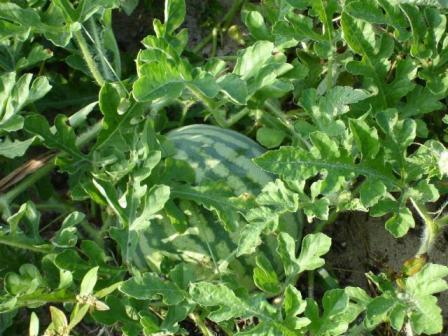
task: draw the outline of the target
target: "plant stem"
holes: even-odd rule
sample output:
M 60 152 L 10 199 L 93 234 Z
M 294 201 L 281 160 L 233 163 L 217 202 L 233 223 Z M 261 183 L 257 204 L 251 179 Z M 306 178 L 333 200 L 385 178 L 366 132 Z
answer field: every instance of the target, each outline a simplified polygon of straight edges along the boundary
M 81 31 L 76 31 L 75 33 L 74 31 L 74 36 L 79 46 L 84 59 L 92 75 L 99 86 L 103 86 L 105 82 L 102 75 L 101 74 L 97 67 L 97 66 L 89 49 L 86 41 Z
M 268 111 L 280 120 L 284 126 L 288 129 L 292 136 L 295 133 L 294 128 L 290 123 L 288 119 L 285 116 L 284 112 L 281 110 L 274 104 L 268 100 L 264 103 L 264 105 Z
M 242 110 L 231 116 L 231 117 L 227 119 L 226 124 L 227 127 L 231 127 L 250 112 L 250 109 L 246 108 L 243 108 Z
M 219 110 L 217 104 L 211 99 L 206 96 L 195 87 L 192 85 L 188 85 L 188 87 L 191 93 L 199 100 L 200 100 L 211 113 L 213 117 L 219 126 L 226 128 L 227 124 L 222 110 Z
M 196 324 L 204 336 L 213 336 L 213 335 L 210 331 L 201 317 L 196 313 L 191 313 L 189 316 Z
M 428 253 L 431 249 L 433 245 L 440 230 L 439 226 L 437 221 L 434 221 L 428 213 L 427 209 L 424 205 L 417 202 L 412 198 L 410 198 L 411 203 L 423 221 L 425 225 L 425 229 L 423 238 L 419 249 L 416 255 L 423 255 Z
M 97 28 L 94 21 L 93 17 L 91 17 L 88 21 L 89 26 L 93 36 L 93 42 L 99 54 L 99 59 L 103 73 L 104 74 L 108 74 L 109 70 L 110 71 L 106 63 L 106 59 L 105 54 L 102 47 L 103 47 L 101 42 Z
M 44 293 L 40 294 L 37 298 L 32 296 L 33 294 L 26 296 L 20 297 L 16 305 L 16 308 L 21 307 L 25 307 L 33 305 L 40 305 L 44 302 L 49 303 L 67 303 L 71 302 L 72 303 L 76 302 L 74 295 L 66 293 L 61 290 L 60 292 L 48 293 L 49 294 Z
M 406 336 L 414 336 L 414 335 L 410 322 L 408 322 L 410 321 L 406 322 L 404 330 Z
M 288 131 L 290 133 L 291 137 L 294 137 L 300 140 L 300 142 L 304 145 L 306 149 L 310 149 L 312 147 L 311 146 L 301 135 L 296 132 L 293 125 L 291 125 L 290 121 L 285 117 L 285 113 L 272 103 L 273 102 L 267 101 L 263 104 L 271 114 L 275 117 L 280 120 L 280 121 Z
M 308 297 L 310 298 L 314 298 L 314 288 L 315 276 L 314 271 L 309 271 L 308 274 Z

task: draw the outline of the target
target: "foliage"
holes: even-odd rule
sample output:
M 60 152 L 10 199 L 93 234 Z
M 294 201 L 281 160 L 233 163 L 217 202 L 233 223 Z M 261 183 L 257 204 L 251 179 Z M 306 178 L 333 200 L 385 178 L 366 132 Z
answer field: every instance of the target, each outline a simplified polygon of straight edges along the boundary
M 444 325 L 437 294 L 448 289 L 448 267 L 430 262 L 431 247 L 448 222 L 445 212 L 448 169 L 446 117 L 442 118 L 448 90 L 447 2 L 443 0 L 422 1 L 410 0 L 266 0 L 259 2 L 235 0 L 223 19 L 203 41 L 193 47 L 184 23 L 189 7 L 184 0 L 166 0 L 159 18 L 155 18 L 137 55 L 122 54 L 115 37 L 112 12 L 131 15 L 137 6 L 157 6 L 133 0 L 28 1 L 0 1 L 0 201 L 0 335 L 80 335 L 95 327 L 125 335 L 188 335 L 196 328 L 204 335 L 302 335 L 325 336 L 378 334 L 383 327 L 410 334 L 442 334 Z M 345 212 L 362 212 L 385 219 L 385 228 L 394 238 L 402 238 L 418 225 L 424 233 L 415 256 L 403 256 L 403 269 L 367 273 L 370 290 L 335 282 L 324 264 L 333 240 L 321 231 Z M 230 40 L 237 46 L 231 55 L 221 55 L 217 43 Z M 236 14 L 241 14 L 242 27 L 231 24 Z M 322 280 L 314 287 L 314 276 Z

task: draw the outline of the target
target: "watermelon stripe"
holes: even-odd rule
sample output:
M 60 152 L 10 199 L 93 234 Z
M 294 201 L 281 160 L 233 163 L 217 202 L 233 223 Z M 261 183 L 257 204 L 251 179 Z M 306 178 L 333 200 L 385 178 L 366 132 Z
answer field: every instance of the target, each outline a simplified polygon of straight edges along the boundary
M 273 179 L 260 168 L 256 167 L 246 156 L 241 155 L 232 148 L 220 143 L 213 142 L 211 138 L 201 137 L 201 143 L 206 143 L 214 146 L 208 147 L 202 146 L 199 151 L 203 148 L 205 152 L 203 157 L 197 154 L 197 151 L 191 151 L 189 157 L 184 148 L 197 148 L 197 144 L 192 141 L 184 141 L 181 143 L 175 143 L 179 148 L 175 158 L 188 161 L 195 169 L 198 182 L 205 180 L 205 179 L 212 180 L 228 178 L 229 170 L 224 167 L 231 166 L 234 168 L 232 174 L 234 176 L 247 176 L 247 182 L 250 182 L 250 186 L 244 187 L 244 182 L 237 178 L 233 178 L 228 185 L 233 186 L 233 182 L 238 185 L 233 187 L 239 195 L 252 189 L 257 192 L 266 184 Z M 210 160 L 214 162 L 221 163 L 214 167 L 209 167 Z M 204 179 L 204 175 L 208 177 Z
M 174 140 L 177 136 L 181 136 L 185 140 L 186 136 L 204 135 L 210 136 L 214 138 L 216 142 L 222 142 L 227 144 L 231 147 L 238 147 L 244 149 L 249 149 L 252 151 L 257 151 L 256 155 L 261 155 L 265 150 L 253 140 L 238 132 L 232 130 L 226 129 L 218 128 L 214 126 L 206 125 L 189 125 L 191 126 L 186 126 L 168 133 L 168 137 Z M 217 139 L 220 141 L 216 141 Z
M 248 148 L 247 145 L 253 146 L 254 143 L 251 139 L 250 143 L 246 143 L 241 145 L 236 145 L 234 139 L 230 137 L 215 136 L 214 134 L 207 134 L 187 133 L 182 135 L 182 137 L 178 137 L 174 136 L 169 138 L 175 143 L 182 147 L 186 147 L 186 142 L 192 142 L 203 145 L 200 147 L 208 147 L 206 145 L 210 145 L 221 144 L 227 148 L 231 148 L 238 151 L 238 153 L 247 157 L 253 157 L 260 156 L 263 152 L 262 148 Z M 185 139 L 186 135 L 190 138 Z M 187 147 L 191 148 L 195 147 L 189 147 L 191 144 Z
M 233 159 L 232 157 L 227 156 L 223 156 L 221 151 L 215 147 L 209 149 L 208 154 L 222 162 L 221 165 L 224 166 L 228 166 L 230 165 L 233 167 L 232 176 L 224 177 L 228 180 L 228 185 L 234 189 L 238 195 L 242 193 L 247 192 L 255 193 L 259 192 L 264 184 L 257 181 L 250 179 L 244 181 L 238 176 L 244 176 L 248 172 L 238 165 L 232 165 L 237 159 Z M 215 181 L 217 179 L 223 180 L 223 177 L 216 173 L 216 169 L 212 169 L 205 172 L 213 175 L 208 178 Z M 270 181 L 271 180 L 263 181 L 266 183 Z

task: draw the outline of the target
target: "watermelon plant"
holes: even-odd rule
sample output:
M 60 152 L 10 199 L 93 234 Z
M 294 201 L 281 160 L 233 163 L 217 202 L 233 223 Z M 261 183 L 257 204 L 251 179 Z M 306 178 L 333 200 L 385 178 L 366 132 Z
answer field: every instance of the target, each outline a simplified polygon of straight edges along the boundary
M 213 0 L 200 17 L 209 16 L 204 28 L 211 31 L 198 41 L 186 22 L 199 9 L 186 0 L 145 1 L 131 0 L 13 0 L 0 3 L 0 335 L 18 335 L 276 335 L 336 336 L 341 335 L 444 335 L 447 331 L 448 308 L 439 294 L 447 290 L 448 267 L 432 259 L 436 243 L 446 244 L 448 163 L 446 101 L 448 89 L 447 19 L 448 3 L 443 0 L 235 0 L 224 3 Z M 380 219 L 385 224 L 380 229 L 397 239 L 394 247 L 402 258 L 400 268 L 376 267 L 365 274 L 369 287 L 339 279 L 323 258 L 332 248 L 332 224 L 345 225 L 346 213 Z M 125 46 L 133 41 L 120 36 L 130 27 L 114 22 L 142 22 L 149 11 L 154 15 L 152 27 L 146 27 L 136 53 Z M 417 231 L 420 245 L 409 255 L 401 251 L 399 242 Z

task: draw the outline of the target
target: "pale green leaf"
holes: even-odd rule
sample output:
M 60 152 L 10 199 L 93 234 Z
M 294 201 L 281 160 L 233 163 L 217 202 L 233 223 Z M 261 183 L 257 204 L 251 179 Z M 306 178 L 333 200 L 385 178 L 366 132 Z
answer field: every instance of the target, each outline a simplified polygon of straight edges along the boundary
M 305 236 L 302 242 L 301 250 L 298 258 L 297 262 L 299 266 L 300 272 L 314 270 L 324 265 L 325 261 L 320 257 L 329 251 L 331 246 L 331 238 L 322 233 L 318 233 L 316 234 L 309 234 Z
M 68 326 L 68 322 L 66 317 L 64 313 L 59 309 L 53 306 L 50 306 L 50 311 L 51 319 L 54 329 L 59 330 L 63 330 Z
M 242 79 L 245 80 L 256 75 L 259 71 L 261 67 L 265 65 L 268 60 L 272 58 L 272 51 L 274 50 L 274 46 L 272 42 L 264 41 L 258 41 L 253 45 L 243 51 L 241 55 L 239 56 L 236 64 L 234 70 L 234 74 L 241 76 Z
M 219 309 L 212 312 L 209 316 L 210 319 L 216 322 L 226 321 L 234 317 L 244 316 L 248 308 L 244 302 L 238 297 L 237 297 L 233 291 L 223 284 L 215 284 L 208 282 L 199 282 L 191 285 L 190 288 L 189 293 L 192 299 L 200 305 L 207 307 L 219 307 Z
M 297 270 L 298 266 L 296 256 L 296 243 L 292 237 L 288 234 L 284 232 L 280 232 L 278 236 L 278 242 L 277 251 L 283 264 L 284 269 L 286 275 L 291 275 Z
M 59 149 L 72 156 L 72 158 L 77 160 L 79 166 L 79 163 L 87 160 L 84 154 L 82 154 L 76 143 L 76 136 L 73 129 L 67 125 L 67 117 L 63 115 L 58 115 L 55 120 L 56 132 L 53 134 L 47 121 L 42 115 L 32 114 L 26 118 L 24 127 L 26 131 L 43 139 L 45 146 L 52 149 Z
M 358 119 L 350 119 L 350 128 L 353 134 L 355 141 L 356 145 L 358 149 L 362 154 L 364 158 L 374 158 L 377 154 L 380 149 L 380 144 L 377 130 L 373 127 L 369 127 L 366 121 Z
M 271 207 L 277 211 L 277 213 L 292 212 L 297 211 L 299 204 L 299 198 L 298 194 L 290 190 L 285 186 L 284 182 L 277 178 L 274 182 L 270 182 L 262 189 L 261 193 L 257 196 L 256 200 L 257 204 L 262 206 Z
M 283 304 L 283 308 L 285 312 L 286 316 L 295 316 L 301 314 L 305 311 L 306 305 L 306 301 L 302 299 L 302 295 L 301 295 L 300 291 L 291 285 L 289 285 L 285 291 Z
M 38 336 L 39 334 L 39 319 L 35 312 L 32 312 L 31 314 L 29 328 L 29 336 Z
M 254 269 L 253 277 L 255 285 L 260 289 L 268 293 L 277 294 L 280 290 L 280 283 L 277 275 L 270 262 L 264 255 L 261 254 L 256 257 L 256 266 Z
M 17 140 L 10 140 L 9 138 L 5 138 L 1 143 L 0 141 L 0 156 L 3 156 L 10 159 L 23 156 L 28 149 L 34 141 L 36 137 L 32 137 L 32 138 L 23 141 Z
M 162 296 L 165 303 L 169 305 L 174 305 L 178 304 L 184 300 L 186 293 L 170 281 L 164 280 L 157 275 L 152 273 L 144 273 L 143 275 L 134 277 L 124 282 L 120 287 L 120 291 L 126 295 L 141 300 L 152 300 L 158 296 Z
M 401 208 L 398 212 L 394 214 L 391 218 L 386 221 L 385 226 L 388 231 L 396 238 L 402 237 L 407 233 L 409 229 L 415 227 L 415 222 L 411 212 L 408 208 Z
M 406 279 L 406 290 L 411 294 L 415 296 L 423 296 L 436 294 L 444 291 L 448 289 L 448 285 L 447 281 L 442 278 L 448 277 L 448 267 L 443 265 L 439 265 L 430 263 L 425 265 L 419 272 L 412 276 Z
M 246 215 L 246 219 L 248 222 L 242 229 L 240 233 L 240 238 L 238 243 L 237 256 L 254 253 L 256 249 L 262 242 L 261 236 L 264 230 L 265 230 L 269 227 L 276 227 L 278 224 L 279 217 L 271 210 L 265 207 L 261 207 L 259 208 L 254 208 L 248 211 Z
M 267 148 L 274 148 L 280 146 L 286 136 L 286 134 L 281 130 L 265 127 L 261 128 L 257 130 L 256 138 L 259 143 L 263 146 Z
M 95 286 L 97 281 L 98 271 L 99 267 L 94 267 L 85 274 L 82 280 L 80 287 L 80 295 L 91 295 Z
M 221 90 L 233 103 L 242 105 L 246 104 L 248 97 L 248 91 L 246 81 L 243 80 L 238 76 L 234 74 L 226 74 L 218 79 L 217 82 L 221 89 Z
M 171 33 L 179 27 L 183 23 L 186 13 L 186 9 L 185 0 L 165 0 L 164 17 L 164 24 L 165 22 L 167 33 Z
M 363 183 L 359 191 L 361 203 L 367 208 L 371 207 L 377 203 L 381 199 L 386 195 L 387 189 L 383 182 L 380 180 L 369 179 Z

